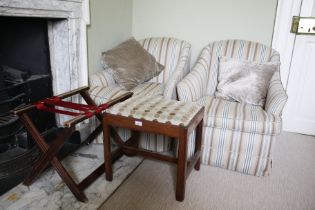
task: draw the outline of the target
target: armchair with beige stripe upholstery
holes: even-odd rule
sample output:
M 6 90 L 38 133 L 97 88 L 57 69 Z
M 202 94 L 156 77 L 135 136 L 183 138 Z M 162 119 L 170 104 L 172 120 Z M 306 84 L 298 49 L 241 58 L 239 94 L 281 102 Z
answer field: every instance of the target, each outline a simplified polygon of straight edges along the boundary
M 281 117 L 282 111 L 287 100 L 287 96 L 283 88 L 280 78 L 280 71 L 275 72 L 271 80 L 264 108 L 257 106 L 229 101 L 213 97 L 217 84 L 218 67 L 219 57 L 224 56 L 260 62 L 279 61 L 279 53 L 272 49 L 264 45 L 254 42 L 239 40 L 226 40 L 212 43 L 205 47 L 191 72 L 178 84 L 177 89 L 179 100 L 194 102 L 205 106 L 205 111 L 203 132 L 202 155 L 202 163 L 257 176 L 262 176 L 267 175 L 272 163 L 272 154 L 273 146 L 276 140 L 276 136 L 280 134 L 282 127 L 282 121 Z M 192 145 L 189 150 L 194 150 Z
M 138 41 L 147 51 L 155 57 L 157 61 L 165 67 L 165 68 L 158 76 L 153 78 L 149 81 L 139 85 L 132 90 L 134 96 L 141 95 L 162 95 L 166 98 L 176 98 L 176 85 L 189 71 L 190 56 L 191 50 L 191 45 L 185 41 L 172 38 L 164 38 L 149 38 Z M 90 76 L 90 94 L 97 104 L 103 103 L 110 99 L 127 92 L 118 86 L 110 74 L 103 70 Z M 161 152 L 170 150 L 171 142 L 169 139 L 156 135 L 143 133 L 140 137 L 140 144 L 139 146 L 145 149 Z M 129 130 L 122 129 L 118 130 L 123 140 L 127 140 L 130 134 Z M 102 134 L 97 138 L 97 142 L 102 142 Z M 93 128 L 97 123 L 97 119 L 91 123 Z

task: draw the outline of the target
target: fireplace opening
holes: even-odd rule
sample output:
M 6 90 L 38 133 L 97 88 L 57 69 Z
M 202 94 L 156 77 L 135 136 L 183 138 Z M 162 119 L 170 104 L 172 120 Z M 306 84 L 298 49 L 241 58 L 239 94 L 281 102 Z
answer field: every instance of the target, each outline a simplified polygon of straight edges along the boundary
M 23 105 L 34 102 L 53 95 L 48 36 L 48 19 L 40 18 L 10 17 L 0 16 L 0 24 L 1 28 L 0 37 L 0 195 L 21 182 L 30 171 L 31 167 L 39 157 L 40 153 L 31 138 L 26 132 L 18 118 L 10 113 L 11 110 Z M 30 115 L 34 123 L 44 136 L 54 137 L 57 129 L 54 113 L 37 112 Z
M 51 96 L 53 92 L 52 87 L 50 63 L 50 59 L 48 39 L 47 20 L 43 18 L 7 17 L 1 16 L 0 21 L 1 30 L 0 37 L 0 74 L 2 74 L 0 84 L 9 90 L 0 91 L 0 94 L 7 94 L 7 97 L 2 97 L 1 99 L 14 99 L 19 95 L 24 94 L 24 97 L 20 97 L 19 99 L 21 103 L 27 103 L 34 102 L 43 98 Z M 56 125 L 55 119 L 53 114 L 43 113 L 36 116 L 35 123 L 42 132 Z M 6 110 L 0 110 L 0 115 L 3 115 Z M 15 88 L 11 88 L 8 86 L 15 86 Z M 15 108 L 11 106 L 10 108 Z

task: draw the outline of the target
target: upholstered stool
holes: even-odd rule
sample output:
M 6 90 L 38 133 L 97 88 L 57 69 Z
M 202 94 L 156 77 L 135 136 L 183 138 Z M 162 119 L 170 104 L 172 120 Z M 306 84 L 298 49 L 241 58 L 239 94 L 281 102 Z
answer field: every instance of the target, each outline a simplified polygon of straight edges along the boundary
M 106 179 L 110 181 L 112 180 L 111 152 L 110 133 L 123 154 L 130 155 L 139 155 L 150 158 L 171 162 L 177 164 L 176 200 L 181 201 L 184 199 L 186 178 L 194 166 L 197 171 L 200 166 L 200 156 L 204 108 L 194 103 L 188 103 L 171 100 L 166 99 L 162 97 L 156 97 L 149 96 L 145 97 L 133 97 L 112 107 L 106 111 L 103 115 L 104 147 L 105 161 Z M 138 147 L 139 132 L 144 132 L 157 134 L 170 137 L 174 139 L 178 139 L 178 153 L 177 158 L 156 153 L 145 150 Z M 193 152 L 193 157 L 187 162 L 188 144 L 188 137 L 196 128 L 196 139 Z M 130 138 L 125 142 L 118 136 L 117 127 L 130 129 L 132 134 Z

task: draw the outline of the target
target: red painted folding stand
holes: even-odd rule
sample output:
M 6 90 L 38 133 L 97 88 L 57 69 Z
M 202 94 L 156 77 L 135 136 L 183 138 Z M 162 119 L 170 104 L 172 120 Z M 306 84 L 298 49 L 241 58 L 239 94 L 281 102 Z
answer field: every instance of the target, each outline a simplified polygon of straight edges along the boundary
M 31 185 L 36 178 L 50 163 L 54 169 L 55 169 L 74 195 L 79 201 L 86 202 L 87 198 L 83 191 L 85 189 L 104 172 L 104 163 L 102 164 L 95 170 L 78 184 L 74 181 L 62 164 L 60 159 L 57 156 L 58 151 L 60 150 L 65 142 L 75 130 L 75 125 L 95 115 L 98 119 L 102 122 L 102 118 L 101 113 L 107 108 L 132 96 L 132 93 L 127 93 L 121 96 L 111 100 L 104 104 L 97 106 L 90 96 L 88 92 L 89 87 L 83 87 L 59 95 L 51 97 L 13 111 L 20 119 L 29 133 L 33 138 L 42 152 L 43 153 L 41 158 L 34 166 L 29 176 L 25 179 L 23 183 L 28 186 Z M 63 123 L 64 127 L 51 144 L 48 144 L 33 123 L 27 113 L 32 110 L 35 110 L 39 110 L 73 116 L 73 118 Z M 82 142 L 82 145 L 91 143 L 98 135 L 102 130 L 102 123 Z M 88 105 L 64 101 L 62 100 L 77 94 L 80 94 Z M 60 107 L 73 110 L 74 111 L 68 111 L 64 109 L 59 109 L 56 107 Z M 116 159 L 118 158 L 119 154 L 116 154 Z

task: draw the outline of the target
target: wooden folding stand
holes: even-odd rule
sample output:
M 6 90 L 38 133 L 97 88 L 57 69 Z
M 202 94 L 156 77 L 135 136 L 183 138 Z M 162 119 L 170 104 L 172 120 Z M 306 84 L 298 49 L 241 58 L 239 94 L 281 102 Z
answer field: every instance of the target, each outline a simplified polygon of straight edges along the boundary
M 102 120 L 101 112 L 107 108 L 132 96 L 132 93 L 127 93 L 108 102 L 99 106 L 97 106 L 90 96 L 88 92 L 89 87 L 83 87 L 40 101 L 13 111 L 20 119 L 29 133 L 33 138 L 42 152 L 43 152 L 41 159 L 35 164 L 29 176 L 25 179 L 23 183 L 28 186 L 31 185 L 36 178 L 50 163 L 66 184 L 77 199 L 82 202 L 86 202 L 88 200 L 83 191 L 85 189 L 106 170 L 103 162 L 101 165 L 78 184 L 74 181 L 62 164 L 60 159 L 57 156 L 58 151 L 60 150 L 65 142 L 75 130 L 75 125 L 95 115 L 101 122 Z M 64 127 L 51 144 L 48 144 L 33 123 L 27 113 L 30 111 L 36 109 L 51 112 L 74 116 L 75 117 L 63 123 Z M 82 145 L 91 143 L 102 130 L 102 123 L 101 124 L 80 144 Z M 68 102 L 61 100 L 70 97 L 79 93 L 87 103 L 87 105 Z M 78 112 L 73 112 L 62 109 L 57 109 L 58 105 L 60 107 L 76 110 Z

